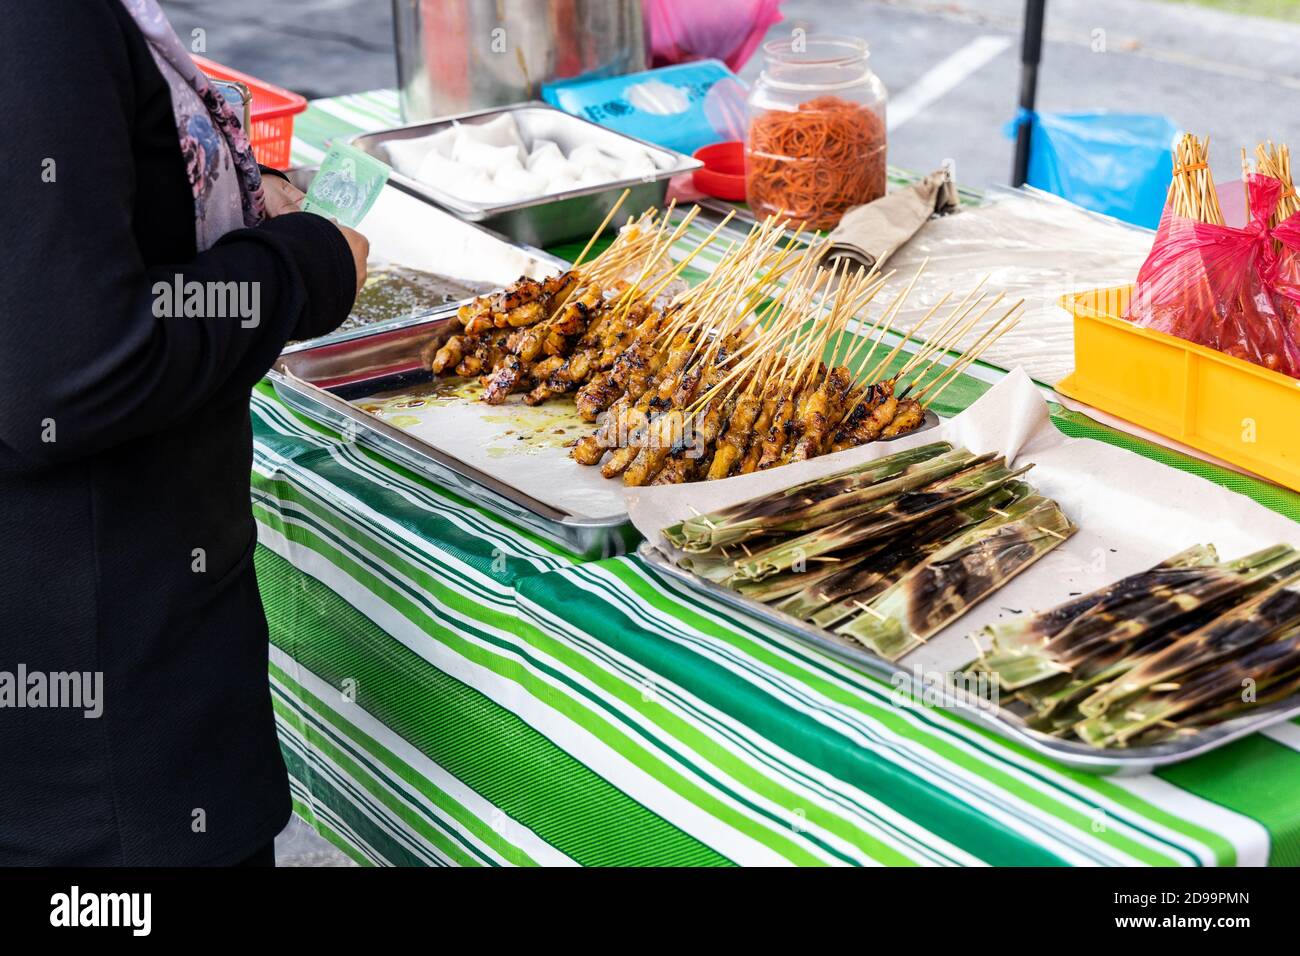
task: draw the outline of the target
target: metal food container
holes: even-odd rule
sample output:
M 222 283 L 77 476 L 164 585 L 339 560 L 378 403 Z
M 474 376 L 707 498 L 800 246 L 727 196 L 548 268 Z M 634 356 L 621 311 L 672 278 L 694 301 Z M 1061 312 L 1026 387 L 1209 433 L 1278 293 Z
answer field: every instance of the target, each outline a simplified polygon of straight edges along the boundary
M 647 63 L 641 0 L 393 0 L 393 20 L 402 117 L 408 122 L 537 98 L 543 84 L 559 79 L 617 76 L 644 70 Z
M 851 640 L 823 629 L 683 569 L 650 542 L 643 541 L 636 554 L 663 575 L 673 578 L 697 593 L 779 629 L 802 642 L 848 662 L 921 700 L 923 695 L 942 692 L 942 706 L 951 709 L 1027 749 L 1072 768 L 1094 774 L 1125 776 L 1142 774 L 1204 754 L 1264 728 L 1300 716 L 1300 695 L 1262 706 L 1254 713 L 1210 726 L 1186 738 L 1140 747 L 1105 749 L 1055 738 L 1031 729 L 1018 716 L 956 686 L 943 687 L 917 686 L 917 674 L 905 659 L 889 662 Z
M 486 290 L 500 288 L 523 275 L 538 279 L 565 270 L 569 263 L 540 249 L 514 243 L 491 230 L 422 201 L 395 186 L 386 185 L 359 229 L 369 238 L 372 269 L 376 263 L 392 264 L 441 274 L 467 285 L 480 285 Z M 468 298 L 453 302 L 441 303 L 394 316 L 387 320 L 290 345 L 285 352 L 297 351 L 315 344 L 352 339 L 380 330 L 425 322 L 429 317 L 472 300 Z M 292 184 L 306 193 L 319 168 L 313 166 L 288 170 L 286 175 Z M 472 266 L 472 273 L 455 267 L 456 263 Z
M 497 204 L 470 202 L 394 171 L 388 181 L 420 198 L 519 241 L 535 246 L 546 246 L 571 240 L 588 238 L 597 228 L 625 188 L 631 191 L 622 208 L 632 214 L 651 206 L 662 206 L 671 177 L 699 168 L 703 163 L 683 154 L 610 130 L 537 101 L 480 111 L 353 136 L 350 143 L 387 163 L 386 142 L 427 136 L 458 123 L 483 124 L 507 113 L 513 116 L 526 145 L 540 139 L 555 142 L 567 156 L 575 148 L 589 143 L 616 157 L 628 157 L 635 151 L 647 153 L 657 170 L 652 176 L 623 180 L 546 195 L 528 200 Z
M 639 540 L 625 512 L 596 520 L 573 515 L 530 496 L 409 433 L 355 407 L 352 401 L 381 391 L 415 384 L 431 379 L 419 356 L 420 348 L 434 336 L 451 334 L 456 308 L 449 306 L 381 329 L 373 327 L 345 340 L 307 342 L 284 352 L 268 375 L 279 397 L 287 405 L 455 491 L 483 507 L 558 544 L 583 558 L 594 559 L 626 553 Z

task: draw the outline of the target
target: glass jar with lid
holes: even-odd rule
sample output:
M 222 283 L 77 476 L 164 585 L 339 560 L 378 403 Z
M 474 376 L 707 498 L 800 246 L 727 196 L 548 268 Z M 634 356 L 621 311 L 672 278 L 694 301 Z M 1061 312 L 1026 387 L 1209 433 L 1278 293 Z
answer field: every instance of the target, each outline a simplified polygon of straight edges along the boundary
M 747 198 L 752 210 L 760 217 L 775 214 L 820 229 L 832 229 L 848 209 L 877 199 L 886 191 L 886 87 L 868 66 L 869 48 L 861 38 L 795 35 L 791 40 L 770 41 L 764 45 L 765 67 L 748 96 L 748 128 L 745 153 Z

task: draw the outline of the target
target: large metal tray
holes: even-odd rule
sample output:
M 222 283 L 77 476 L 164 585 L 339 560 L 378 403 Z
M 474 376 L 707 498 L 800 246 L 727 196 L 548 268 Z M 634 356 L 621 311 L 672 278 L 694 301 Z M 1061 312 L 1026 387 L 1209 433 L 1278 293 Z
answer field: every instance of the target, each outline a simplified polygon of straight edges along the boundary
M 419 359 L 419 349 L 432 335 L 449 334 L 456 307 L 448 306 L 384 329 L 371 329 L 342 341 L 305 343 L 283 353 L 268 376 L 284 403 L 454 490 L 486 508 L 588 559 L 622 554 L 638 539 L 625 513 L 598 520 L 568 514 L 522 492 L 414 436 L 356 408 L 350 399 L 429 379 Z
M 386 185 L 360 228 L 370 242 L 371 260 L 442 274 L 467 284 L 480 284 L 488 288 L 505 286 L 523 274 L 538 279 L 568 269 L 568 262 L 543 250 L 514 242 L 482 225 L 466 221 L 445 210 L 416 198 L 395 186 Z M 424 321 L 442 309 L 459 307 L 470 298 L 396 315 L 387 320 L 293 344 L 285 351 L 296 351 L 316 344 L 354 339 L 384 329 L 396 328 Z M 289 181 L 306 193 L 319 168 L 312 166 L 287 170 Z M 466 269 L 448 268 L 448 264 L 459 261 Z
M 357 135 L 349 139 L 353 145 L 387 163 L 386 142 L 423 137 L 457 123 L 482 124 L 506 113 L 512 114 L 526 143 L 539 139 L 555 141 L 567 155 L 577 145 L 592 144 L 613 155 L 627 155 L 631 149 L 647 152 L 657 169 L 653 176 L 618 181 L 510 203 L 490 204 L 467 201 L 393 170 L 389 181 L 414 195 L 524 243 L 540 246 L 590 237 L 624 189 L 631 189 L 623 208 L 632 214 L 652 205 L 661 206 L 671 177 L 701 167 L 701 162 L 677 152 L 614 131 L 569 114 L 540 101 L 489 109 Z
M 1090 773 L 1123 776 L 1143 774 L 1160 767 L 1197 757 L 1269 726 L 1300 716 L 1300 696 L 1260 707 L 1256 713 L 1217 724 L 1187 738 L 1144 747 L 1104 749 L 1063 741 L 1030 729 L 1016 715 L 969 694 L 965 689 L 954 686 L 937 689 L 922 676 L 922 686 L 917 685 L 917 676 L 905 661 L 888 662 L 860 645 L 678 567 L 673 560 L 648 541 L 643 541 L 636 554 L 660 573 L 701 594 L 781 630 L 800 641 L 853 664 L 913 696 L 941 691 L 943 705 L 1036 753 L 1070 767 Z

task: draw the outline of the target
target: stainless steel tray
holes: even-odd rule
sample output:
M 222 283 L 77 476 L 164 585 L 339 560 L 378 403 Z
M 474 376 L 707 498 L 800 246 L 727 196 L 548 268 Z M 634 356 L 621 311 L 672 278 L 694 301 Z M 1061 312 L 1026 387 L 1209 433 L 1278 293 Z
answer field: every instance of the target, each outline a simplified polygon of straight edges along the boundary
M 486 508 L 586 558 L 600 558 L 625 553 L 638 539 L 625 514 L 599 519 L 587 519 L 564 512 L 526 494 L 414 436 L 356 408 L 344 395 L 354 398 L 428 377 L 419 359 L 419 349 L 432 335 L 448 332 L 456 307 L 448 306 L 382 329 L 371 327 L 346 340 L 307 342 L 283 353 L 268 376 L 284 403 L 446 486 Z
M 590 237 L 625 188 L 632 190 L 623 208 L 632 214 L 652 205 L 662 205 L 671 176 L 701 167 L 701 162 L 685 155 L 599 126 L 537 100 L 517 105 L 470 112 L 436 120 L 356 135 L 349 140 L 352 144 L 387 163 L 386 142 L 426 136 L 457 123 L 485 123 L 505 113 L 512 114 L 526 143 L 539 139 L 555 141 L 567 155 L 576 146 L 590 143 L 615 156 L 625 156 L 633 149 L 647 153 L 658 170 L 653 176 L 623 180 L 505 204 L 485 204 L 464 200 L 393 170 L 389 181 L 412 194 L 522 242 L 540 246 Z
M 1209 727 L 1188 738 L 1142 747 L 1119 749 L 1102 749 L 1060 740 L 1030 729 L 1016 714 L 997 708 L 954 685 L 942 689 L 942 705 L 1039 754 L 1075 769 L 1091 773 L 1124 776 L 1141 774 L 1202 755 L 1271 725 L 1300 716 L 1300 696 L 1259 707 L 1258 712 Z M 800 641 L 843 659 L 913 695 L 937 691 L 932 685 L 917 686 L 915 672 L 903 662 L 889 662 L 849 640 L 805 622 L 681 568 L 649 541 L 643 541 L 635 554 L 660 573 L 705 596 L 784 631 Z
M 386 185 L 361 228 L 370 242 L 372 265 L 378 261 L 447 275 L 447 250 L 454 250 L 463 258 L 472 256 L 476 276 L 450 275 L 447 277 L 469 284 L 481 284 L 489 290 L 504 286 L 524 274 L 536 279 L 568 269 L 569 262 L 528 244 L 517 243 L 480 224 L 465 221 L 394 186 Z M 439 310 L 458 307 L 472 299 L 464 299 L 393 316 L 389 319 L 291 345 L 285 351 L 296 351 L 317 344 L 355 339 L 380 330 L 396 328 L 424 321 Z M 306 193 L 319 168 L 314 166 L 287 170 L 289 181 Z

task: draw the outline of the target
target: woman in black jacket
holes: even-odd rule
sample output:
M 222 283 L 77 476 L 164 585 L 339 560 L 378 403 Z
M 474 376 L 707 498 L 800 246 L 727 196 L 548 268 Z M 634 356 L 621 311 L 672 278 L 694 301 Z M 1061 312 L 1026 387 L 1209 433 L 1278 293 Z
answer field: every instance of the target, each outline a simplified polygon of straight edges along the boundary
M 290 814 L 286 775 L 276 739 L 267 676 L 267 628 L 252 564 L 256 534 L 248 500 L 251 460 L 250 391 L 289 339 L 324 335 L 344 321 L 365 273 L 366 240 L 326 219 L 296 211 L 288 184 L 260 175 L 238 122 L 197 71 L 154 0 L 17 0 L 6 4 L 0 35 L 0 150 L 5 170 L 0 227 L 6 266 L 0 274 L 0 864 L 220 865 L 269 860 L 272 842 Z

